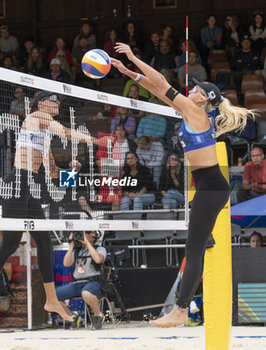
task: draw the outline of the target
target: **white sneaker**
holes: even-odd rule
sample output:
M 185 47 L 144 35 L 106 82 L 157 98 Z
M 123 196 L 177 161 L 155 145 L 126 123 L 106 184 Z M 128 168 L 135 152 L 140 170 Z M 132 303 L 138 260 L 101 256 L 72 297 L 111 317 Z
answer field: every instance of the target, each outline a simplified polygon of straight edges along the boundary
M 190 311 L 189 309 L 190 313 L 191 313 L 193 314 L 198 312 L 200 311 L 196 304 L 194 300 L 192 300 L 190 304 Z

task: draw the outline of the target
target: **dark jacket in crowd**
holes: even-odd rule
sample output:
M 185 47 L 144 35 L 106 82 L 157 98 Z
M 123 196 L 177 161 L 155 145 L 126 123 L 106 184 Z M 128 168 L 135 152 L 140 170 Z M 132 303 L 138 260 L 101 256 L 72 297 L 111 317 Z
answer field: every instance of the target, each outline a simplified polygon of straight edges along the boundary
M 70 81 L 70 77 L 68 73 L 64 70 L 60 68 L 60 72 L 56 79 L 56 81 L 58 81 L 64 83 L 69 83 Z M 51 72 L 51 70 L 50 70 L 46 73 L 45 78 L 53 80 Z
M 235 54 L 232 60 L 232 67 L 234 71 L 238 71 L 240 72 L 244 70 L 256 70 L 260 68 L 260 63 L 259 54 L 258 52 L 251 49 L 249 52 L 244 52 L 241 50 Z
M 144 57 L 144 61 L 149 64 L 150 64 L 151 61 L 153 57 L 157 54 L 159 54 L 160 50 L 160 46 L 159 43 L 156 47 L 154 44 L 150 39 L 147 45 Z
M 125 172 L 123 178 L 125 177 L 138 180 L 137 181 L 137 185 L 135 186 L 124 186 L 123 188 L 123 192 L 134 192 L 134 193 L 138 192 L 144 187 L 146 187 L 147 191 L 148 192 L 152 192 L 154 188 L 153 187 L 153 181 L 151 176 L 150 171 L 147 167 L 140 165 L 140 166 L 136 175 L 134 176 L 131 175 L 127 172 Z
M 166 69 L 174 69 L 176 68 L 175 59 L 175 54 L 171 52 L 170 52 L 166 54 L 159 53 L 155 55 L 154 66 L 155 69 L 159 71 L 160 71 L 165 68 Z
M 34 63 L 33 61 L 31 69 L 28 68 L 27 61 L 26 61 L 24 69 L 24 72 L 30 74 L 41 77 L 44 77 L 47 71 L 47 69 L 45 63 L 42 64 L 41 67 L 38 67 L 35 61 Z
M 243 37 L 246 33 L 244 27 L 243 27 L 240 25 L 238 25 L 236 29 L 236 31 L 238 35 L 239 42 L 238 43 L 231 37 L 232 33 L 232 29 L 230 28 L 224 28 L 222 37 L 223 47 L 224 47 L 227 45 L 231 47 L 239 47 L 242 39 Z
M 131 139 L 127 139 L 130 152 L 134 152 L 135 153 L 137 148 L 137 144 L 132 140 Z
M 179 184 L 177 187 L 174 183 L 172 178 L 170 174 L 170 170 L 169 170 L 165 167 L 162 171 L 160 178 L 160 183 L 159 187 L 160 191 L 166 191 L 172 189 L 178 190 L 179 192 L 184 193 L 184 168 L 182 163 L 178 176 L 177 177 Z

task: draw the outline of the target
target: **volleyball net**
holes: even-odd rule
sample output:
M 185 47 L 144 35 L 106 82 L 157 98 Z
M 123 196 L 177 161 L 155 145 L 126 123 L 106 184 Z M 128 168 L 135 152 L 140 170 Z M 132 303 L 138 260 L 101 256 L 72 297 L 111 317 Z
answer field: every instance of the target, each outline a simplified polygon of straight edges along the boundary
M 74 230 L 111 230 L 115 231 L 134 230 L 171 230 L 186 229 L 188 222 L 188 180 L 187 167 L 183 160 L 182 148 L 177 139 L 177 131 L 180 124 L 180 117 L 177 112 L 159 101 L 147 102 L 139 99 L 127 98 L 103 92 L 84 88 L 0 68 L 0 197 L 1 207 L 0 230 L 41 230 L 69 231 Z M 170 183 L 179 182 L 180 196 L 165 197 Z M 174 174 L 169 183 L 170 162 L 176 162 Z

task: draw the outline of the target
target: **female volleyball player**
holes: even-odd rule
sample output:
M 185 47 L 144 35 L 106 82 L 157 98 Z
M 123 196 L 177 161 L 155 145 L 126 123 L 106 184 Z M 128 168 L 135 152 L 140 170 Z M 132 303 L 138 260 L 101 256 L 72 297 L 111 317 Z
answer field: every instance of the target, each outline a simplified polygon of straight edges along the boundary
M 130 71 L 119 61 L 113 58 L 111 60 L 112 64 L 122 73 L 133 79 L 170 106 L 181 113 L 183 119 L 181 128 L 179 130 L 179 137 L 190 163 L 196 187 L 196 191 L 191 208 L 188 237 L 186 247 L 186 257 L 187 261 L 180 287 L 180 292 L 175 308 L 168 314 L 150 323 L 156 326 L 165 328 L 184 324 L 187 320 L 188 307 L 202 275 L 205 248 L 209 237 L 211 233 L 218 215 L 228 200 L 229 194 L 229 185 L 221 173 L 218 164 L 215 145 L 215 132 L 209 121 L 207 113 L 215 106 L 219 107 L 220 114 L 215 120 L 217 129 L 216 136 L 236 129 L 241 130 L 245 127 L 248 116 L 254 119 L 254 113 L 244 108 L 232 106 L 228 100 L 222 97 L 220 91 L 214 84 L 206 82 L 202 83 L 194 79 L 195 86 L 190 92 L 188 97 L 181 95 L 178 91 L 171 87 L 162 74 L 143 62 L 134 55 L 128 45 L 121 43 L 117 43 L 116 50 L 120 54 L 125 53 L 129 59 L 142 71 L 144 75 Z
M 5 181 L 9 182 L 13 181 L 16 185 L 16 181 L 20 175 L 21 187 L 21 192 L 19 196 L 15 194 L 16 190 L 15 186 L 13 195 L 11 199 L 6 199 L 2 201 L 2 216 L 10 218 L 27 218 L 46 219 L 40 201 L 34 193 L 33 181 L 37 183 L 38 172 L 42 162 L 46 168 L 49 163 L 49 177 L 54 178 L 59 178 L 59 169 L 56 165 L 49 144 L 47 149 L 46 134 L 50 132 L 54 134 L 70 140 L 74 137 L 82 143 L 91 142 L 98 144 L 98 140 L 94 138 L 74 130 L 67 129 L 53 119 L 53 117 L 59 114 L 59 102 L 56 94 L 47 91 L 37 92 L 32 102 L 31 114 L 27 116 L 22 125 L 17 143 L 13 169 Z M 55 291 L 53 272 L 52 251 L 49 232 L 30 232 L 37 245 L 38 261 L 39 268 L 42 276 L 46 297 L 45 310 L 58 313 L 65 319 L 69 321 L 73 321 L 69 315 L 67 315 L 58 301 Z M 3 266 L 8 257 L 16 251 L 22 236 L 22 231 L 7 231 L 3 233 L 3 240 L 0 249 L 0 271 L 2 271 Z

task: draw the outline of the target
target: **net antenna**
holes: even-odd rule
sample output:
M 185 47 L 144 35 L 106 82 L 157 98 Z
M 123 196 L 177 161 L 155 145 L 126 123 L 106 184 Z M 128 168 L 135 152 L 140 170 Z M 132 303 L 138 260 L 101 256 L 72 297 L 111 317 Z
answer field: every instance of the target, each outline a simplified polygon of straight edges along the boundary
M 188 164 L 188 160 L 186 155 L 184 156 L 184 160 L 185 168 L 186 170 L 184 174 L 185 180 L 185 188 L 184 192 L 185 202 L 185 222 L 187 227 L 188 227 L 189 217 L 189 211 L 188 192 L 189 181 L 188 176 L 188 168 L 189 170 Z M 188 16 L 186 16 L 186 97 L 188 97 L 188 32 L 189 34 L 188 28 L 189 30 L 188 23 Z
M 188 96 L 188 16 L 186 16 L 186 96 Z

